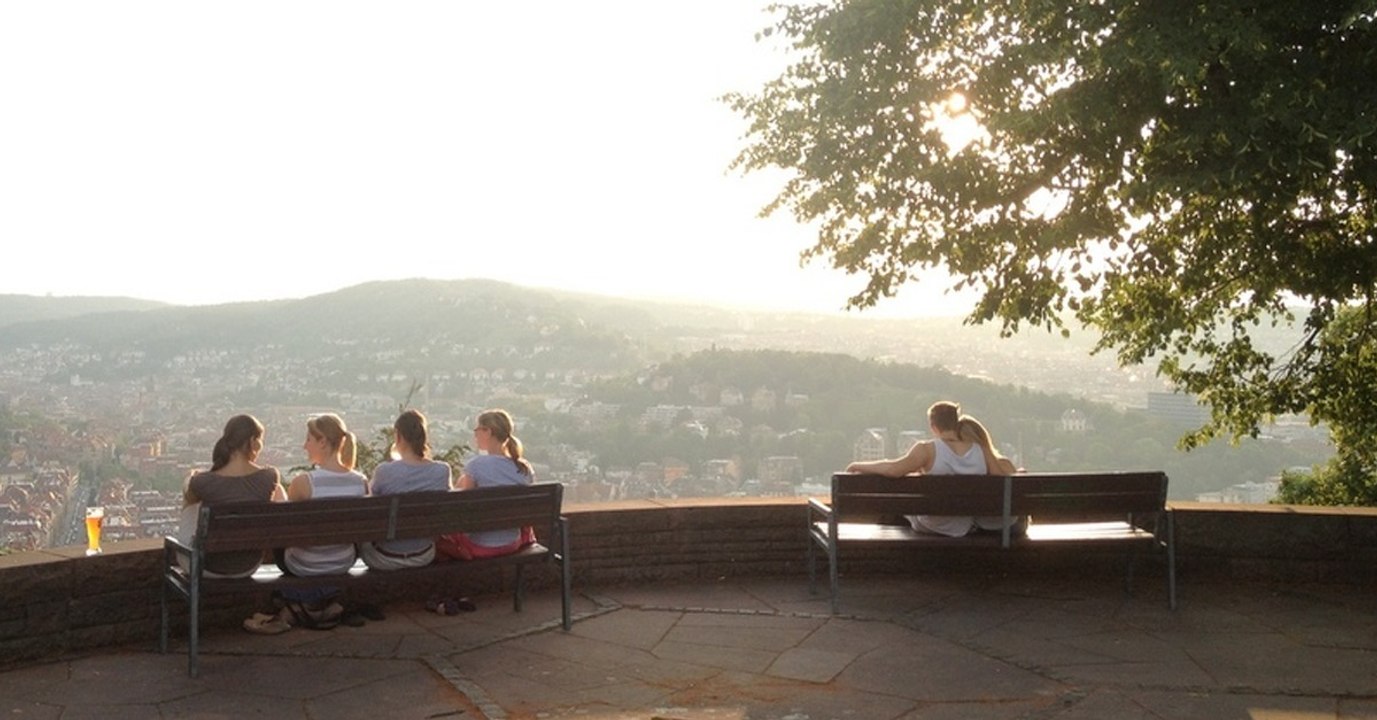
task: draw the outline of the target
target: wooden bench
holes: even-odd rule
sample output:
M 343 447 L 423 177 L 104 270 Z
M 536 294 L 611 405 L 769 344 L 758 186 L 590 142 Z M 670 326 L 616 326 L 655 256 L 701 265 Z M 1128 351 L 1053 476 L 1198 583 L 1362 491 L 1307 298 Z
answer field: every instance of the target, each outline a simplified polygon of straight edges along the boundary
M 820 549 L 829 563 L 831 612 L 838 612 L 839 550 L 842 546 L 986 547 L 1009 550 L 1051 545 L 1118 545 L 1130 552 L 1125 587 L 1131 590 L 1133 562 L 1139 547 L 1164 548 L 1166 554 L 1169 608 L 1176 609 L 1175 547 L 1171 513 L 1166 506 L 1167 478 L 1163 472 L 1103 472 L 1095 473 L 1042 473 L 1007 476 L 909 476 L 897 478 L 851 473 L 833 474 L 831 504 L 812 498 L 808 504 L 808 560 L 810 591 L 816 592 L 816 560 Z M 1000 533 L 977 532 L 957 539 L 918 531 L 906 525 L 887 525 L 874 522 L 874 517 L 899 515 L 932 515 L 1001 517 L 1006 528 Z M 1032 516 L 1025 536 L 1008 530 L 1014 519 Z
M 265 588 L 345 587 L 362 583 L 386 583 L 426 576 L 451 576 L 495 565 L 515 565 L 514 610 L 522 610 L 524 588 L 522 571 L 527 564 L 553 561 L 561 572 L 562 628 L 571 628 L 571 580 L 568 525 L 562 513 L 562 486 L 558 483 L 537 483 L 527 486 L 487 488 L 456 492 L 435 491 L 360 498 L 322 499 L 288 503 L 244 502 L 201 508 L 195 536 L 188 545 L 172 537 L 165 537 L 161 602 L 160 651 L 167 651 L 169 622 L 168 593 L 174 593 L 189 604 L 188 669 L 192 677 L 198 676 L 200 600 L 208 592 L 237 592 Z M 263 565 L 249 578 L 206 577 L 203 570 L 207 553 L 404 539 L 433 539 L 445 533 L 504 529 L 533 526 L 540 540 L 516 553 L 495 558 L 436 563 L 422 567 L 388 571 L 370 570 L 360 561 L 345 575 L 298 577 L 282 574 L 275 566 Z

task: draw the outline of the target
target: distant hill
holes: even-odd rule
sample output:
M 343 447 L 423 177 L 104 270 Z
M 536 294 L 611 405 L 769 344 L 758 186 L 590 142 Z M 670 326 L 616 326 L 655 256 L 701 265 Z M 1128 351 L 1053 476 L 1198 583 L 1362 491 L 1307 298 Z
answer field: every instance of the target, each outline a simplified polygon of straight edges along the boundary
M 124 297 L 53 297 L 7 294 L 0 294 L 0 327 L 23 322 L 47 322 L 91 314 L 140 311 L 168 307 L 165 303 Z
M 354 346 L 375 354 L 391 349 L 403 355 L 408 373 L 451 369 L 459 359 L 497 367 L 499 357 L 541 357 L 528 370 L 579 367 L 597 373 L 629 371 L 676 354 L 714 348 L 841 352 L 852 356 L 947 367 L 953 372 L 1042 389 L 1111 397 L 1117 380 L 1111 355 L 1090 356 L 1095 336 L 1078 330 L 1069 341 L 1039 329 L 1029 329 L 1010 339 L 999 339 L 997 326 L 964 326 L 959 318 L 877 319 L 861 313 L 845 316 L 743 311 L 709 306 L 646 301 L 519 286 L 499 281 L 410 279 L 367 283 L 307 298 L 188 307 L 122 298 L 63 298 L 0 295 L 0 349 L 31 343 L 50 345 L 65 342 L 100 352 L 138 351 L 152 364 L 192 351 L 265 349 L 275 355 L 309 356 L 323 347 Z M 1298 334 L 1293 328 L 1254 328 L 1258 346 L 1276 353 L 1289 348 Z M 1144 404 L 1144 390 L 1133 387 L 1119 395 L 1121 404 Z
M 101 312 L 60 312 L 56 298 L 27 298 L 35 309 L 53 302 L 54 308 L 25 315 L 21 320 L 0 326 L 0 349 L 32 343 L 49 346 L 65 342 L 97 352 L 139 352 L 153 365 L 174 356 L 201 351 L 258 351 L 275 355 L 312 356 L 329 347 L 347 355 L 350 347 L 365 355 L 393 350 L 425 365 L 429 347 L 441 348 L 429 364 L 440 365 L 460 347 L 527 356 L 559 350 L 560 366 L 580 365 L 594 371 L 627 371 L 647 360 L 631 334 L 659 323 L 630 304 L 577 298 L 493 281 L 477 280 L 440 281 L 419 279 L 368 283 L 306 298 L 203 306 L 132 306 L 119 312 L 106 305 Z M 88 308 L 100 307 L 98 300 L 89 298 Z

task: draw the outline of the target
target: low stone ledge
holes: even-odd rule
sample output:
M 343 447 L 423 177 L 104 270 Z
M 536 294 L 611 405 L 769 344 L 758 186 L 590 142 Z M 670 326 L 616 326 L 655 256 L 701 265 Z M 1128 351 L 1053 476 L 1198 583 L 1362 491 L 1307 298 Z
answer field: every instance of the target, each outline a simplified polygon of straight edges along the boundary
M 726 577 L 793 576 L 805 583 L 807 540 L 805 498 L 645 500 L 567 506 L 575 586 L 644 582 L 713 580 Z M 114 643 L 156 642 L 159 622 L 161 539 L 108 544 L 104 554 L 87 558 L 80 546 L 0 556 L 0 580 L 7 602 L 0 605 L 0 665 L 54 658 Z M 1183 595 L 1188 597 L 1191 578 L 1208 576 L 1293 582 L 1298 580 L 1372 584 L 1377 578 L 1377 509 L 1173 503 Z M 1108 573 L 1119 559 L 1106 553 L 1067 552 L 1063 549 L 1014 553 L 951 549 L 931 553 L 859 548 L 847 551 L 844 571 L 854 576 L 900 572 L 961 572 L 977 566 L 996 573 L 1055 573 L 1102 562 Z M 213 594 L 203 604 L 204 627 L 233 627 L 248 613 L 265 607 L 267 596 Z M 378 602 L 420 600 L 436 591 L 436 587 L 400 581 L 396 586 L 374 586 L 358 591 L 360 599 Z M 477 594 L 510 589 L 511 569 L 497 568 L 465 578 L 465 591 Z M 559 581 L 555 572 L 527 572 L 532 587 L 552 587 Z M 185 637 L 185 604 L 172 604 L 175 637 Z M 1161 575 L 1161 558 L 1144 563 L 1145 574 Z

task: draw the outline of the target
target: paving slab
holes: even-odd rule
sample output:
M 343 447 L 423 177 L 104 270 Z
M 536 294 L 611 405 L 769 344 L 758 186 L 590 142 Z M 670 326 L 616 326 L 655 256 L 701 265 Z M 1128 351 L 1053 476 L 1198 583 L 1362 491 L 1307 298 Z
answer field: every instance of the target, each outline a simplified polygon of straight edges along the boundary
M 573 631 L 560 630 L 558 593 L 553 589 L 532 593 L 523 612 L 513 612 L 507 594 L 474 598 L 479 611 L 441 617 L 409 602 L 387 606 L 387 620 L 322 632 L 295 630 L 279 636 L 254 636 L 232 628 L 206 629 L 199 679 L 187 678 L 184 638 L 164 656 L 149 641 L 0 673 L 0 718 L 205 718 L 251 716 L 295 718 L 528 718 L 800 720 L 891 718 L 897 720 L 1058 720 L 1199 717 L 1246 720 L 1377 720 L 1377 611 L 1364 588 L 1343 586 L 1294 588 L 1244 583 L 1193 583 L 1175 614 L 1141 584 L 1137 597 L 1100 578 L 947 579 L 928 574 L 922 577 L 845 578 L 842 615 L 829 614 L 825 597 L 810 596 L 803 578 L 753 578 L 746 581 L 580 588 Z

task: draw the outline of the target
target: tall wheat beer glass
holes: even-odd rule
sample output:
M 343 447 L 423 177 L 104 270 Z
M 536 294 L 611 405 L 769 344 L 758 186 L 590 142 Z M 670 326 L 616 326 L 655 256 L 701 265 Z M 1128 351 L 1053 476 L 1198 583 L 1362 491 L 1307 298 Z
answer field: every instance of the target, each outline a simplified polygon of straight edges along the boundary
M 88 547 L 85 555 L 93 555 L 101 553 L 101 536 L 104 517 L 104 507 L 87 507 L 85 520 L 88 542 Z

